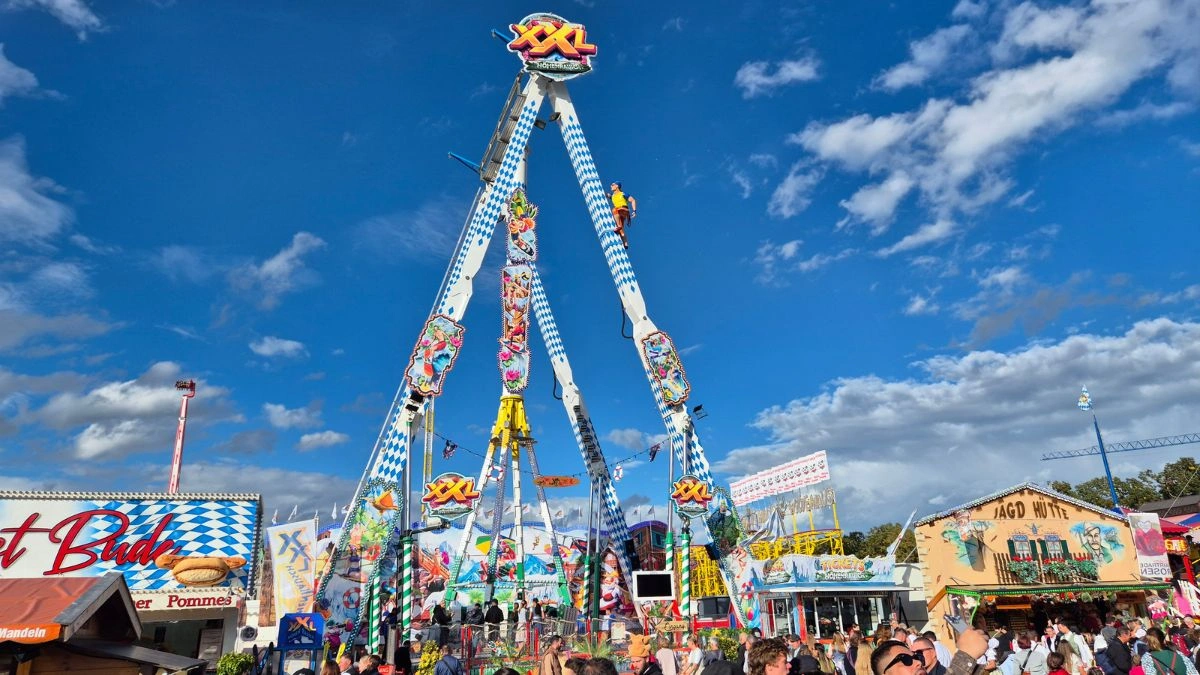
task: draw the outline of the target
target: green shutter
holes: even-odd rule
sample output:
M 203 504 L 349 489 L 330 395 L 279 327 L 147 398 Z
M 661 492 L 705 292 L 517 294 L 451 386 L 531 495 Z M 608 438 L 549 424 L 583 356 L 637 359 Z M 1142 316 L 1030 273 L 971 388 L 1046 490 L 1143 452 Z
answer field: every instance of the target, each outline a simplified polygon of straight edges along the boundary
M 1017 554 L 1016 553 L 1015 543 L 1011 538 L 1007 542 L 1009 553 L 1011 558 L 1015 558 Z
M 1063 557 L 1067 559 L 1072 559 L 1067 540 L 1066 538 L 1060 540 L 1063 553 Z
M 1045 540 L 1038 540 L 1037 544 L 1039 545 L 1042 559 L 1049 557 Z

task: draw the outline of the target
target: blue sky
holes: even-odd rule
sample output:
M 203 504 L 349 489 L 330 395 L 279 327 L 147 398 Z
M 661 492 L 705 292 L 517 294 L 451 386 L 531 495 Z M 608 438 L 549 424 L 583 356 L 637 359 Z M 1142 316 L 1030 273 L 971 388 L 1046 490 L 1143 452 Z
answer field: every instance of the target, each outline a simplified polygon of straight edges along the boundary
M 445 154 L 481 155 L 519 62 L 487 33 L 540 9 L 584 23 L 598 49 L 594 72 L 569 85 L 603 178 L 621 181 L 640 203 L 630 251 L 652 318 L 682 349 L 708 454 L 722 482 L 818 449 L 828 449 L 845 525 L 859 527 L 938 509 L 1020 481 L 1098 476 L 1097 461 L 1037 462 L 1040 452 L 1092 445 L 1089 420 L 1073 406 L 1079 385 L 1088 384 L 1111 441 L 1194 432 L 1200 385 L 1199 279 L 1200 215 L 1200 1 L 1120 2 L 762 3 L 649 6 L 642 3 L 463 3 L 453 14 L 400 4 L 6 1 L 0 8 L 0 487 L 157 490 L 165 486 L 178 402 L 171 383 L 189 376 L 201 381 L 188 430 L 184 490 L 262 490 L 272 508 L 329 508 L 350 498 L 449 259 L 478 180 Z M 621 338 L 618 300 L 554 126 L 531 139 L 530 198 L 541 207 L 539 264 L 570 356 L 611 462 L 644 449 L 663 431 L 631 342 Z M 479 451 L 497 407 L 498 250 L 468 310 L 466 348 L 437 407 L 438 432 Z M 535 358 L 528 400 L 545 473 L 582 470 L 561 406 L 550 397 L 549 362 Z M 667 500 L 665 462 L 628 464 L 618 492 L 632 503 Z M 1186 447 L 1113 457 L 1118 471 L 1130 472 L 1196 451 Z M 475 473 L 479 460 L 462 452 L 435 468 Z M 587 492 L 561 491 L 557 501 L 577 505 Z

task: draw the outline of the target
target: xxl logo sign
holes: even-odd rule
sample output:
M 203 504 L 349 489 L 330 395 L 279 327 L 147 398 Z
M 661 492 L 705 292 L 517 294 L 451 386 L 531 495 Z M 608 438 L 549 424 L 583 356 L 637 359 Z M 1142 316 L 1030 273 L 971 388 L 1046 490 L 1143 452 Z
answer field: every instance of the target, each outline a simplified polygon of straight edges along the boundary
M 683 516 L 689 518 L 699 516 L 707 513 L 708 504 L 713 500 L 712 486 L 693 475 L 685 475 L 673 484 L 671 498 L 674 502 L 676 510 Z
M 472 511 L 482 495 L 475 487 L 475 480 L 458 473 L 449 472 L 442 474 L 426 485 L 426 491 L 422 500 L 428 507 L 431 514 L 450 519 L 458 518 Z
M 541 13 L 528 16 L 510 27 L 514 37 L 507 49 L 520 55 L 527 71 L 537 73 L 554 80 L 566 80 L 591 70 L 589 58 L 597 53 L 596 45 L 587 43 L 586 30 L 584 26 L 570 22 L 556 14 Z

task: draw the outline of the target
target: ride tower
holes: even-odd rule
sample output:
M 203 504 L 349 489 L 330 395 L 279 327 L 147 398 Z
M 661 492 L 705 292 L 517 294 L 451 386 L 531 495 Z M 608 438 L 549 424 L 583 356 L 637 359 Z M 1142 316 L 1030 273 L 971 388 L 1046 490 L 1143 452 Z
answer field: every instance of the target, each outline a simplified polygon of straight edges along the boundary
M 344 524 L 340 540 L 318 591 L 318 607 L 332 615 L 327 624 L 342 643 L 352 643 L 362 626 L 361 599 L 378 586 L 379 564 L 355 584 L 335 572 L 357 555 L 366 566 L 375 560 L 361 553 L 393 550 L 399 540 L 401 639 L 408 639 L 412 620 L 412 538 L 422 523 L 413 521 L 410 500 L 412 476 L 412 446 L 421 430 L 416 425 L 442 390 L 464 343 L 463 319 L 488 245 L 503 214 L 507 215 L 509 251 L 519 253 L 503 268 L 505 315 L 499 355 L 503 388 L 500 408 L 478 484 L 482 490 L 492 481 L 503 495 L 503 481 L 491 471 L 507 457 L 515 482 L 522 452 L 537 472 L 521 396 L 509 383 L 523 384 L 528 378 L 529 350 L 513 351 L 505 341 L 519 335 L 526 348 L 530 314 L 508 310 L 530 304 L 562 395 L 561 399 L 602 510 L 603 524 L 627 580 L 631 570 L 625 544 L 630 534 L 582 393 L 576 383 L 536 265 L 521 260 L 523 232 L 513 232 L 513 215 L 524 195 L 524 161 L 531 130 L 548 126 L 537 115 L 549 98 L 550 121 L 558 126 L 624 312 L 632 324 L 633 340 L 666 430 L 673 457 L 694 481 L 713 486 L 709 463 L 686 406 L 691 391 L 680 357 L 670 336 L 652 322 L 576 111 L 565 82 L 590 71 L 597 46 L 588 43 L 585 27 L 553 14 L 537 13 L 512 25 L 508 50 L 519 55 L 524 66 L 513 85 L 481 164 L 472 166 L 483 180 L 427 321 L 423 327 Z M 539 494 L 543 518 L 550 524 L 544 497 Z M 731 577 L 722 565 L 722 573 L 732 594 Z M 462 588 L 455 571 L 451 583 Z M 387 497 L 399 493 L 400 504 Z

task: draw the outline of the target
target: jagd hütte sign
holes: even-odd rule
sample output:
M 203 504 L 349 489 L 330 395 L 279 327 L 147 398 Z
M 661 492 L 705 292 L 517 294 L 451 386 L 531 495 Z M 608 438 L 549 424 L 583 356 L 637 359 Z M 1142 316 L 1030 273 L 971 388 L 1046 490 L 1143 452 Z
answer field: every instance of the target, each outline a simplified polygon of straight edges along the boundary
M 247 588 L 253 573 L 254 551 L 260 525 L 260 503 L 258 495 L 190 495 L 181 498 L 162 495 L 55 493 L 0 493 L 0 575 L 8 578 L 68 576 L 97 576 L 113 571 L 122 572 L 131 591 L 171 591 L 221 587 L 227 595 L 230 588 Z

